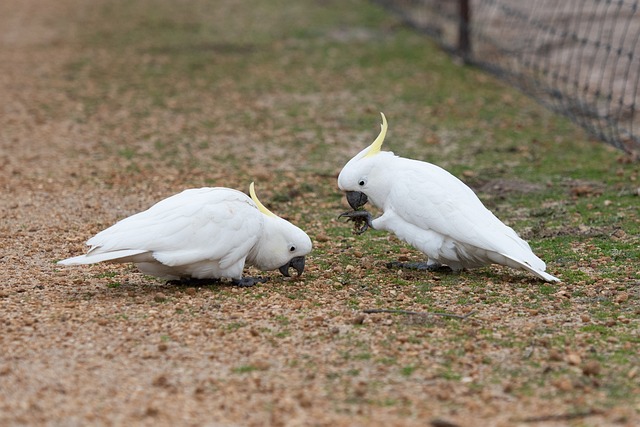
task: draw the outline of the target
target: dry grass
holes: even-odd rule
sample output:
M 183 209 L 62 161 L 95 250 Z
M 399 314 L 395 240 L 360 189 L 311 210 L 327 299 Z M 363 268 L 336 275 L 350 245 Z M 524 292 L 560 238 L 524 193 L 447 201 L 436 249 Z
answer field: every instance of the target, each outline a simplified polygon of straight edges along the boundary
M 475 70 L 460 67 L 371 5 L 358 1 L 257 2 L 252 9 L 232 1 L 97 2 L 31 0 L 0 6 L 0 102 L 0 186 L 0 267 L 0 346 L 0 422 L 4 425 L 421 425 L 577 425 L 635 425 L 639 420 L 638 251 L 637 166 L 602 145 L 588 141 L 575 128 Z M 269 208 L 305 229 L 315 242 L 304 277 L 295 281 L 270 274 L 271 280 L 254 288 L 170 286 L 136 272 L 131 266 L 105 265 L 60 270 L 54 260 L 84 252 L 84 240 L 110 224 L 184 188 L 213 185 L 245 190 L 253 179 Z M 527 237 L 564 284 L 544 285 L 521 273 L 495 267 L 453 275 L 387 270 L 388 260 L 420 260 L 420 254 L 384 233 L 372 232 L 358 238 L 335 216 L 346 208 L 334 181 L 341 166 L 376 135 L 379 109 L 390 119 L 389 147 L 403 155 L 436 162 L 452 170 L 478 189 L 489 207 Z M 362 312 L 370 308 L 470 314 L 466 319 Z

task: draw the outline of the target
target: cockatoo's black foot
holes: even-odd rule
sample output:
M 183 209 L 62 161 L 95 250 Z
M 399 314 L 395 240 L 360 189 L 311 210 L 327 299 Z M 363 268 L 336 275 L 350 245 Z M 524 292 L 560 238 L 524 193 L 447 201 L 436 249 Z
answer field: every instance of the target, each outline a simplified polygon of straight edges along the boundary
M 263 283 L 268 281 L 268 277 L 244 277 L 240 279 L 232 279 L 231 283 L 235 286 L 242 287 L 250 287 L 254 286 L 258 283 Z
M 440 272 L 452 272 L 453 270 L 449 267 L 445 265 L 435 264 L 430 264 L 426 262 L 412 262 L 404 263 L 395 261 L 387 263 L 387 268 L 392 269 L 397 269 L 397 268 L 423 271 Z
M 355 211 L 350 211 L 340 214 L 338 218 L 346 217 L 349 220 L 354 222 L 354 230 L 356 234 L 362 234 L 369 228 L 373 228 L 372 221 L 372 215 L 368 211 L 364 210 L 353 210 Z
M 182 279 L 170 280 L 166 282 L 167 285 L 188 286 L 196 287 L 199 286 L 208 286 L 221 283 L 221 279 L 216 278 L 210 279 L 185 278 L 180 278 Z

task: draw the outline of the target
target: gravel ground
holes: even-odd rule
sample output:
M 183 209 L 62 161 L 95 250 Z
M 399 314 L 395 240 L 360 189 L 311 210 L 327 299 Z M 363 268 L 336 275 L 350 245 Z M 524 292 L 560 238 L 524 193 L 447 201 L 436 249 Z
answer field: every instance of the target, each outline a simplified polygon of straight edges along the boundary
M 548 354 L 544 340 L 532 343 L 544 366 L 568 366 L 584 373 L 585 380 L 576 384 L 561 376 L 548 383 L 548 394 L 575 389 L 575 393 L 556 399 L 541 399 L 547 392 L 512 394 L 521 384 L 516 376 L 474 387 L 475 382 L 490 376 L 493 364 L 509 364 L 522 358 L 518 349 L 496 346 L 476 335 L 479 327 L 496 322 L 526 331 L 557 321 L 554 312 L 540 313 L 499 304 L 472 314 L 473 306 L 459 308 L 457 315 L 473 314 L 466 319 L 362 314 L 361 308 L 374 307 L 381 301 L 421 310 L 408 289 L 393 284 L 393 277 L 367 278 L 366 267 L 384 267 L 384 261 L 354 247 L 355 236 L 333 242 L 317 218 L 306 219 L 302 204 L 270 203 L 274 213 L 293 207 L 288 219 L 310 229 L 317 253 L 334 260 L 352 257 L 354 263 L 328 263 L 312 253 L 303 279 L 284 279 L 272 273 L 269 283 L 252 288 L 174 286 L 146 277 L 127 264 L 58 269 L 55 260 L 83 253 L 85 239 L 116 221 L 190 185 L 211 183 L 243 189 L 246 171 L 234 174 L 228 164 L 206 172 L 196 167 L 190 173 L 163 163 L 139 172 L 126 171 L 127 157 L 104 149 L 105 136 L 133 140 L 139 136 L 131 98 L 118 110 L 96 108 L 92 121 L 78 120 L 87 104 L 72 95 L 67 65 L 79 60 L 73 25 L 91 15 L 91 5 L 77 0 L 25 0 L 0 3 L 0 150 L 0 323 L 0 425 L 202 425 L 219 426 L 244 425 L 391 426 L 560 425 L 588 420 L 589 425 L 632 425 L 639 420 L 635 408 L 590 405 L 602 398 L 595 378 L 601 365 L 586 365 L 587 352 Z M 437 276 L 430 281 L 436 305 L 444 306 L 462 295 L 481 299 L 461 276 L 459 288 L 439 286 Z M 188 125 L 179 118 L 152 112 L 141 124 L 179 135 Z M 253 175 L 269 183 L 270 173 L 260 158 L 249 164 Z M 306 174 L 304 179 L 315 179 L 328 191 L 335 191 L 335 177 Z M 565 326 L 590 322 L 576 311 L 563 311 Z M 239 150 L 232 130 L 217 129 L 230 150 Z M 276 194 L 295 195 L 296 189 L 283 186 L 264 191 L 263 201 Z M 507 292 L 497 277 L 487 281 L 485 294 Z M 214 118 L 224 108 L 203 98 L 206 113 Z M 448 379 L 442 367 L 453 365 L 465 375 Z M 324 206 L 307 201 L 307 209 L 325 208 L 340 212 L 334 201 Z M 417 253 L 403 248 L 399 259 L 418 259 Z M 520 289 L 534 282 L 522 275 L 515 275 Z M 269 157 L 293 156 L 274 147 Z M 456 337 L 455 353 L 448 345 L 449 338 Z M 605 288 L 617 293 L 615 283 L 604 284 Z M 561 311 L 562 298 L 550 304 Z M 338 105 L 343 94 L 330 94 Z M 92 94 L 93 87 L 86 85 L 82 93 Z M 419 273 L 397 272 L 406 278 Z M 594 408 L 585 413 L 572 408 Z M 637 369 L 624 374 L 636 377 Z M 280 172 L 294 174 L 294 167 Z M 419 364 L 419 375 L 411 375 Z M 350 285 L 339 279 L 348 276 Z

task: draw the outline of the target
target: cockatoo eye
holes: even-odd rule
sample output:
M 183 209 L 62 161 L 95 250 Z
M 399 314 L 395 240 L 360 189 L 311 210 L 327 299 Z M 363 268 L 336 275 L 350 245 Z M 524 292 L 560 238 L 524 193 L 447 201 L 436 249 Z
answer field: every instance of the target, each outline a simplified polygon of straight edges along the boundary
M 291 245 L 289 249 L 290 252 L 295 252 L 296 248 L 294 245 Z
M 364 186 L 366 183 L 366 181 L 362 179 L 358 182 L 359 186 Z

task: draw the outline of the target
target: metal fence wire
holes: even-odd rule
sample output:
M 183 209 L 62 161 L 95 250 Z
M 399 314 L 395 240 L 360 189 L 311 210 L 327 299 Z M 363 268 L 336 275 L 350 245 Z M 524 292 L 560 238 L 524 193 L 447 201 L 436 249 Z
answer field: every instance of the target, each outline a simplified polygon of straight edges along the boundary
M 519 88 L 553 110 L 565 115 L 602 140 L 636 157 L 640 156 L 640 117 L 637 110 L 640 75 L 639 41 L 640 35 L 640 17 L 638 13 L 638 1 L 625 0 L 373 0 L 400 16 L 404 22 L 434 38 L 446 50 L 461 56 L 469 63 L 487 70 Z

